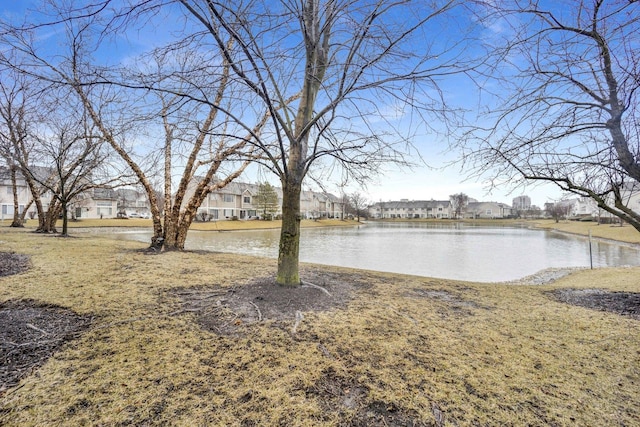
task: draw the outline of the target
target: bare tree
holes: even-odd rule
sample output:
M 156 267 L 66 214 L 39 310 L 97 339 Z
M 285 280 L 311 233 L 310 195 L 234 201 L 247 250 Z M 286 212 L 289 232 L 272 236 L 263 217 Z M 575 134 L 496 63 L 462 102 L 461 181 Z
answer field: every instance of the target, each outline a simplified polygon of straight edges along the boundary
M 39 160 L 46 169 L 53 173 L 44 180 L 35 167 L 26 170 L 32 179 L 48 190 L 59 204 L 59 210 L 50 205 L 44 219 L 53 232 L 59 213 L 62 217 L 62 236 L 68 235 L 68 222 L 69 212 L 74 202 L 96 188 L 111 186 L 113 180 L 108 173 L 109 155 L 104 144 L 104 140 L 82 108 L 77 108 L 79 104 L 69 103 L 69 92 L 61 88 L 56 95 L 48 95 L 54 98 L 47 111 L 47 119 L 40 124 L 37 137 L 38 142 L 37 149 Z M 40 104 L 40 108 L 45 108 L 46 104 Z
M 89 50 L 101 47 L 94 37 L 96 33 L 104 35 L 115 28 L 105 26 L 93 5 L 75 9 L 66 5 L 52 4 L 52 11 L 60 18 L 42 28 L 61 27 L 66 36 L 62 43 L 67 49 L 52 56 L 45 50 L 39 48 L 25 28 L 9 28 L 5 33 L 5 41 L 29 61 L 30 67 L 19 66 L 21 71 L 69 89 L 101 137 L 131 170 L 148 196 L 153 223 L 152 248 L 183 249 L 188 230 L 203 200 L 210 192 L 223 187 L 241 174 L 251 159 L 251 149 L 242 150 L 258 134 L 269 116 L 268 112 L 258 119 L 249 131 L 230 128 L 226 116 L 221 116 L 220 111 L 229 111 L 227 106 L 229 66 L 214 59 L 216 52 L 208 52 L 206 57 L 200 56 L 203 47 L 181 41 L 157 49 L 140 58 L 132 69 L 103 67 L 93 62 Z M 207 103 L 192 101 L 191 90 L 209 98 Z M 163 201 L 158 200 L 156 176 L 161 176 Z M 145 147 L 140 140 L 142 136 L 146 137 Z M 178 186 L 174 192 L 174 179 Z
M 366 205 L 367 205 L 368 201 L 363 194 L 359 192 L 355 192 L 349 196 L 348 200 L 350 203 L 358 222 L 360 222 L 360 217 L 364 215 Z
M 403 163 L 411 130 L 400 130 L 399 116 L 409 111 L 423 113 L 444 112 L 442 99 L 432 96 L 438 93 L 436 78 L 460 69 L 463 65 L 451 54 L 453 45 L 446 42 L 432 43 L 428 37 L 429 25 L 453 9 L 458 1 L 400 2 L 390 1 L 328 0 L 276 1 L 269 3 L 269 13 L 264 13 L 264 2 L 248 1 L 239 6 L 235 1 L 179 1 L 213 39 L 230 65 L 236 79 L 245 85 L 251 98 L 246 98 L 247 105 L 263 105 L 270 113 L 270 131 L 252 142 L 262 153 L 261 163 L 279 177 L 283 191 L 282 222 L 276 283 L 293 286 L 301 284 L 298 265 L 300 237 L 300 198 L 303 181 L 314 165 L 325 159 L 336 162 L 346 169 L 351 179 L 361 181 L 378 172 L 383 161 Z M 233 49 L 227 43 L 228 39 L 234 40 Z M 299 100 L 290 102 L 297 95 Z
M 14 142 L 24 138 L 24 100 L 22 94 L 22 87 L 14 80 L 9 77 L 10 70 L 2 70 L 0 77 L 0 155 L 5 161 L 12 188 L 13 210 L 13 216 L 11 227 L 23 227 L 25 210 L 21 216 L 19 210 L 19 204 L 17 178 L 19 168 L 14 147 Z
M 188 87 L 160 87 L 166 80 L 149 78 L 141 82 L 121 82 L 122 86 L 157 91 L 202 103 L 223 114 L 243 129 L 230 132 L 208 129 L 206 135 L 216 134 L 255 147 L 257 155 L 253 159 L 279 176 L 283 190 L 283 219 L 276 282 L 287 285 L 299 285 L 300 195 L 304 178 L 325 159 L 344 168 L 350 179 L 363 181 L 378 172 L 383 162 L 406 163 L 405 155 L 411 149 L 412 123 L 431 123 L 433 117 L 448 118 L 448 112 L 438 87 L 438 79 L 467 68 L 456 53 L 463 43 L 459 32 L 446 33 L 444 19 L 462 1 L 456 0 L 434 0 L 429 2 L 342 0 L 282 0 L 270 3 L 268 14 L 261 0 L 250 0 L 240 5 L 235 1 L 186 0 L 164 3 L 141 2 L 120 8 L 117 3 L 107 1 L 78 8 L 57 5 L 56 25 L 63 27 L 68 36 L 71 51 L 59 65 L 43 59 L 29 39 L 11 29 L 3 32 L 13 48 L 37 61 L 32 73 L 48 67 L 57 80 L 73 87 L 106 140 L 122 156 L 109 136 L 113 128 L 100 126 L 100 110 L 94 102 L 105 97 L 87 96 L 87 89 L 99 84 L 113 83 L 108 66 L 100 71 L 86 61 L 87 51 L 99 46 L 90 40 L 93 31 L 99 41 L 131 24 L 150 22 L 143 18 L 164 9 L 174 13 L 178 4 L 187 21 L 172 48 L 165 50 L 163 54 L 182 50 L 194 55 L 209 53 L 191 71 L 201 71 L 197 76 L 178 68 L 166 75 L 183 83 Z M 227 66 L 230 71 L 229 82 L 235 87 L 232 96 L 225 91 L 224 102 L 218 102 L 215 88 L 220 86 L 219 77 Z M 154 237 L 161 237 L 160 214 L 154 214 Z M 146 188 L 141 171 L 131 167 Z M 187 50 L 193 43 L 200 43 L 197 49 Z M 95 23 L 108 29 L 95 31 Z M 217 78 L 207 80 L 209 72 Z M 152 192 L 147 190 L 153 207 Z
M 485 69 L 485 87 L 499 86 L 501 91 L 489 95 L 498 97 L 500 101 L 496 106 L 490 106 L 489 114 L 478 117 L 478 121 L 487 125 L 475 128 L 467 136 L 464 153 L 466 161 L 478 175 L 490 173 L 496 182 L 544 181 L 554 183 L 563 190 L 593 199 L 600 208 L 625 220 L 640 231 L 640 213 L 625 204 L 625 198 L 640 187 L 640 123 L 638 119 L 638 97 L 640 85 L 640 60 L 637 47 L 640 42 L 640 9 L 637 2 L 625 0 L 563 0 L 555 2 L 521 1 L 486 2 L 484 22 L 488 29 L 500 28 L 500 33 L 488 30 L 484 37 L 489 43 L 488 56 L 493 67 Z
M 33 203 L 36 207 L 39 224 L 36 231 L 48 232 L 49 228 L 41 196 L 47 188 L 39 184 L 32 176 L 38 176 L 40 180 L 49 181 L 50 174 L 46 169 L 35 167 L 33 161 L 36 156 L 37 140 L 30 131 L 42 121 L 37 105 L 41 99 L 42 90 L 35 80 L 10 68 L 4 68 L 0 74 L 0 157 L 4 158 L 8 167 L 12 184 L 14 209 L 12 226 L 22 226 L 29 206 L 25 206 L 23 212 L 19 213 L 19 207 L 17 183 L 19 178 L 24 179 L 31 194 L 29 205 Z
M 558 202 L 554 203 L 549 203 L 545 209 L 548 215 L 550 215 L 555 221 L 557 223 L 562 219 L 566 218 L 569 215 L 571 207 L 565 203 Z
M 465 211 L 469 201 L 469 197 L 465 194 L 461 192 L 461 193 L 454 194 L 449 196 L 451 205 L 453 209 L 455 219 L 462 218 Z

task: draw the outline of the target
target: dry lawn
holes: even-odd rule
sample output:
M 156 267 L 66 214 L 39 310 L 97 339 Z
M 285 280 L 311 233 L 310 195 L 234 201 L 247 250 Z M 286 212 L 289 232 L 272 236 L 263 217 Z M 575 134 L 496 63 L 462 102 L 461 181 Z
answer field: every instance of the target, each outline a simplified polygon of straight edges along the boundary
M 592 237 L 607 239 L 636 244 L 640 244 L 640 232 L 628 224 L 621 226 L 618 224 L 598 224 L 597 222 L 567 221 L 562 221 L 557 223 L 552 220 L 545 221 L 535 221 L 536 227 L 554 230 L 562 232 L 587 236 L 591 232 Z
M 186 311 L 180 295 L 239 289 L 258 278 L 274 275 L 274 260 L 215 253 L 172 252 L 159 255 L 145 255 L 143 244 L 98 238 L 60 238 L 0 227 L 0 251 L 30 255 L 31 269 L 20 274 L 0 278 L 0 302 L 29 299 L 63 307 L 94 319 L 88 329 L 14 387 L 0 394 L 0 426 L 96 425 L 259 426 L 410 425 L 439 426 L 640 426 L 640 320 L 560 303 L 549 295 L 549 290 L 571 288 L 640 292 L 637 268 L 579 271 L 548 286 L 526 286 L 470 283 L 324 267 L 315 268 L 333 276 L 359 281 L 346 305 L 319 312 L 304 311 L 293 333 L 294 320 L 234 321 L 235 333 L 223 336 L 199 326 L 198 313 Z M 210 300 L 211 311 L 220 305 L 216 296 Z

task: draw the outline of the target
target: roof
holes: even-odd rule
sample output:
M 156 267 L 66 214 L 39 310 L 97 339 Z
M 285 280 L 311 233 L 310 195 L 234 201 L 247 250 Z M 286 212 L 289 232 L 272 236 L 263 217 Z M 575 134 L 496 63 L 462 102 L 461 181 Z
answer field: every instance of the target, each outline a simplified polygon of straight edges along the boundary
M 402 201 L 397 201 L 379 202 L 373 205 L 378 206 L 383 209 L 411 209 L 447 207 L 451 206 L 449 200 L 443 201 L 432 200 L 424 201 L 408 201 L 404 200 Z

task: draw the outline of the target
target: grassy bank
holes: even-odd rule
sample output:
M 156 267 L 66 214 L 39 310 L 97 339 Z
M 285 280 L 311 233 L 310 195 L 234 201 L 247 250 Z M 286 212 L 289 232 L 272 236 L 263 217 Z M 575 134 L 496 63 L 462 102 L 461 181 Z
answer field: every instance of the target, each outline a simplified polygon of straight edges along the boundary
M 593 237 L 607 239 L 636 244 L 640 244 L 640 232 L 628 224 L 621 226 L 618 224 L 599 224 L 596 222 L 584 221 L 561 221 L 557 223 L 551 219 L 544 221 L 534 221 L 533 224 L 539 228 L 554 230 L 562 232 L 581 235 L 588 236 L 590 232 Z
M 488 285 L 315 266 L 316 271 L 358 282 L 346 304 L 326 311 L 303 312 L 293 333 L 294 319 L 279 321 L 263 318 L 258 323 L 238 323 L 234 335 L 221 335 L 201 327 L 196 313 L 183 310 L 182 294 L 233 288 L 238 292 L 255 278 L 274 275 L 275 260 L 226 254 L 177 252 L 149 256 L 140 251 L 146 245 L 93 237 L 65 239 L 0 228 L 0 250 L 30 254 L 32 269 L 22 274 L 0 278 L 0 301 L 27 299 L 58 305 L 93 318 L 92 326 L 0 398 L 0 426 L 85 425 L 263 425 L 322 426 L 355 424 L 362 414 L 371 414 L 368 425 L 381 425 L 392 420 L 420 425 L 607 426 L 640 424 L 640 339 L 638 320 L 557 302 L 546 291 L 567 287 L 639 292 L 638 269 L 606 269 L 578 272 L 549 286 Z
M 556 223 L 554 220 L 533 220 L 511 219 L 494 219 L 458 220 L 426 219 L 414 219 L 410 220 L 402 219 L 396 219 L 394 220 L 384 220 L 384 222 L 390 222 L 413 223 L 419 222 L 434 223 L 446 223 L 459 222 L 465 224 L 495 226 L 527 226 L 585 236 L 588 236 L 590 232 L 593 237 L 635 244 L 640 244 L 640 233 L 634 228 L 627 224 L 621 226 L 618 224 L 601 224 L 591 221 L 570 221 L 564 220 Z

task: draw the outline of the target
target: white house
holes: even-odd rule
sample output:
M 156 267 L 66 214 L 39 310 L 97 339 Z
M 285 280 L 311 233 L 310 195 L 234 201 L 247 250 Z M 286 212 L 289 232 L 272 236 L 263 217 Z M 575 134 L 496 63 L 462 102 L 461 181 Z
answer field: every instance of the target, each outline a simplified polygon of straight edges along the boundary
M 111 218 L 116 216 L 117 210 L 117 199 L 114 190 L 99 188 L 94 188 L 83 193 L 70 202 L 68 207 L 70 216 L 76 218 Z M 0 165 L 0 220 L 12 219 L 14 210 L 13 189 L 11 182 L 9 168 Z M 32 219 L 37 218 L 37 210 L 33 202 L 32 194 L 22 173 L 18 170 L 16 178 L 16 183 L 18 198 L 19 214 L 28 209 L 25 219 Z M 50 191 L 46 191 L 40 196 L 44 211 L 48 211 L 52 196 Z M 38 173 L 46 179 L 46 174 L 51 174 L 50 170 L 35 167 L 33 173 Z
M 513 216 L 513 208 L 503 203 L 495 202 L 469 202 L 466 207 L 464 215 L 465 218 L 474 219 L 494 219 L 509 218 Z
M 0 220 L 13 219 L 14 209 L 13 188 L 11 180 L 10 169 L 5 166 L 0 166 Z M 33 197 L 26 180 L 20 169 L 16 173 L 16 187 L 18 198 L 18 204 L 19 214 L 23 213 L 25 209 L 28 209 L 24 219 L 30 219 L 37 218 L 37 211 L 36 207 L 33 203 Z M 45 212 L 48 209 L 52 196 L 51 192 L 46 191 L 40 197 Z M 42 176 L 43 181 L 51 171 L 45 168 L 35 167 L 33 172 Z
M 198 209 L 198 215 L 206 214 L 211 220 L 250 219 L 260 215 L 259 208 L 254 202 L 254 196 L 259 192 L 259 185 L 233 181 L 226 186 L 211 193 L 207 196 Z M 304 219 L 333 218 L 341 218 L 344 210 L 343 204 L 339 198 L 329 193 L 322 193 L 310 191 L 301 191 L 301 214 Z M 275 215 L 281 215 L 282 195 L 282 189 L 278 187 L 273 187 L 278 197 L 278 205 Z M 193 181 L 188 189 L 185 199 L 190 197 L 197 181 Z
M 411 219 L 424 218 L 437 218 L 442 219 L 451 217 L 451 204 L 449 200 L 443 201 L 429 200 L 431 201 L 410 201 L 407 199 L 402 199 L 399 201 L 377 202 L 369 207 L 369 217 L 377 219 L 390 219 L 399 218 Z

